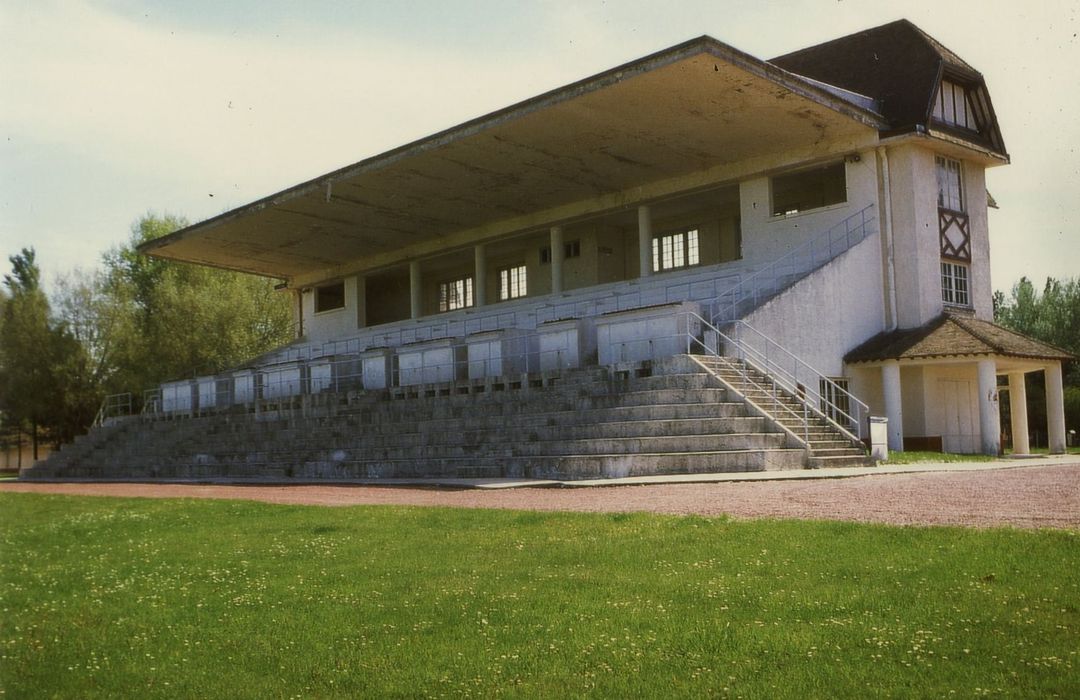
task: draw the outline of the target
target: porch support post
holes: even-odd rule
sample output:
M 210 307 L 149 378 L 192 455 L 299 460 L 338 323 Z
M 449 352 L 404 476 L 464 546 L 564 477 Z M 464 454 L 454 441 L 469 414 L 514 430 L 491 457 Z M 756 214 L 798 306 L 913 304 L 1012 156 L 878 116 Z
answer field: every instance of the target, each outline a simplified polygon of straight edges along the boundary
M 996 362 L 992 359 L 978 360 L 977 367 L 979 402 L 979 415 L 981 439 L 981 453 L 988 455 L 998 455 L 1000 451 L 1000 419 L 998 395 L 996 380 Z
M 357 328 L 363 328 L 367 327 L 367 310 L 366 287 L 366 275 L 357 275 L 355 279 L 356 281 L 356 316 Z
M 1008 374 L 1009 397 L 1011 420 L 1012 444 L 1014 455 L 1030 454 L 1025 376 L 1024 372 L 1012 372 Z
M 421 270 L 419 261 L 411 261 L 409 265 L 410 289 L 410 308 L 411 318 L 416 319 L 422 315 L 422 285 Z
M 639 256 L 639 276 L 643 278 L 651 275 L 652 271 L 652 232 L 651 211 L 649 205 L 639 205 L 638 210 Z
M 474 248 L 474 305 L 478 307 L 486 305 L 486 248 L 484 244 L 477 244 Z
M 550 254 L 551 276 L 551 293 L 556 294 L 563 292 L 563 279 L 564 245 L 563 228 L 560 226 L 553 226 L 550 230 Z
M 890 451 L 903 451 L 903 422 L 901 376 L 899 362 L 892 360 L 882 366 L 882 382 L 886 416 L 888 420 L 888 446 Z
M 1047 366 L 1044 371 L 1045 375 L 1048 427 L 1048 437 L 1049 453 L 1054 454 L 1063 454 L 1066 449 L 1065 424 L 1063 394 L 1063 388 L 1061 362 L 1057 361 Z

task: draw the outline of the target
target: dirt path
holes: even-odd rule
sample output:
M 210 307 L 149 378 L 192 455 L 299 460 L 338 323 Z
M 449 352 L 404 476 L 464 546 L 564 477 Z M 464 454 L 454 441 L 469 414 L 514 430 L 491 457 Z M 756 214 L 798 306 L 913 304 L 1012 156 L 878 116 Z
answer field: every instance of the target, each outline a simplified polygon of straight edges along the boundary
M 845 520 L 910 525 L 1014 526 L 1024 528 L 1080 528 L 1080 464 L 980 471 L 891 474 L 837 479 L 575 488 L 525 488 L 494 490 L 464 490 L 370 486 L 229 486 L 174 484 L 67 483 L 53 484 L 0 482 L 0 491 L 133 497 L 250 499 L 272 503 L 335 506 L 374 504 L 610 512 L 639 511 L 680 514 L 729 515 L 738 518 L 797 518 Z

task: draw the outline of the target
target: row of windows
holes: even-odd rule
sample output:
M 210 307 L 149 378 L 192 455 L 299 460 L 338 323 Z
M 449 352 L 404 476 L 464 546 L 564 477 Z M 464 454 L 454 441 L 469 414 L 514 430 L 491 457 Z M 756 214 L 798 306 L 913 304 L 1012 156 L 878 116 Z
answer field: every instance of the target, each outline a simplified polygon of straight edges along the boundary
M 843 162 L 772 178 L 773 216 L 782 216 L 846 201 L 845 167 Z M 700 265 L 699 234 L 697 228 L 653 237 L 652 243 L 652 272 L 659 272 Z M 957 212 L 965 211 L 961 163 L 938 155 L 936 162 L 939 207 Z M 945 304 L 970 305 L 966 265 L 942 261 L 942 297 Z M 473 277 L 467 276 L 439 283 L 439 311 L 443 312 L 474 306 Z M 527 296 L 527 267 L 521 264 L 500 269 L 498 273 L 498 300 L 503 301 Z M 316 287 L 315 311 L 320 312 L 345 308 L 344 283 Z M 580 241 L 565 243 L 564 258 L 580 257 Z M 550 248 L 544 247 L 540 253 L 540 264 L 550 263 Z

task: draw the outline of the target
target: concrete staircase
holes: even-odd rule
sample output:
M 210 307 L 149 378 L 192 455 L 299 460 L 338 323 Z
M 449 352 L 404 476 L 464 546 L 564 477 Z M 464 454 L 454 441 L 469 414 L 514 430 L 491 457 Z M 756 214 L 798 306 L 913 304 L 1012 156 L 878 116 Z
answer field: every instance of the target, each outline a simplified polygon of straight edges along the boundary
M 823 418 L 804 411 L 803 403 L 786 391 L 771 391 L 773 384 L 769 377 L 733 358 L 708 355 L 695 357 L 712 374 L 771 416 L 773 420 L 800 438 L 805 438 L 809 444 L 810 452 L 807 467 L 824 467 L 866 466 L 871 463 L 863 446 L 855 443 Z M 744 381 L 745 374 L 751 381 Z
M 717 380 L 727 370 L 710 359 L 713 376 L 685 355 L 616 369 L 595 367 L 481 382 L 430 385 L 402 390 L 305 396 L 295 404 L 257 413 L 241 411 L 205 416 L 151 421 L 135 418 L 90 432 L 20 475 L 27 480 L 67 479 L 285 481 L 322 481 L 405 478 L 484 478 L 511 477 L 565 479 L 796 469 L 811 465 L 865 463 L 865 459 L 823 425 L 814 427 L 811 455 L 769 417 L 760 415 Z

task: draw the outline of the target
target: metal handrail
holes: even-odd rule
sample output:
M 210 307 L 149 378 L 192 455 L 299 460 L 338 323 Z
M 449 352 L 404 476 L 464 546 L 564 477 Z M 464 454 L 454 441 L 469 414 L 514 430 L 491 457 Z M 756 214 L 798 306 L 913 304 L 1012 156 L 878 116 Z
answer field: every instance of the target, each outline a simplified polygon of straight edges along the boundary
M 708 342 L 702 344 L 708 354 L 723 357 L 719 348 L 720 341 L 733 352 L 734 359 L 738 360 L 740 375 L 746 382 L 753 382 L 747 369 L 751 368 L 770 379 L 774 386 L 802 405 L 807 416 L 811 414 L 825 421 L 854 442 L 861 442 L 864 436 L 863 418 L 869 415 L 869 406 L 833 380 L 745 321 L 735 321 L 727 326 L 736 328 L 734 336 L 721 330 L 701 317 L 694 314 L 701 323 L 704 331 L 716 333 L 717 347 L 710 347 Z M 809 434 L 809 420 L 803 418 L 804 437 Z M 782 404 L 775 392 L 771 394 L 775 404 Z M 844 397 L 842 402 L 829 397 Z M 750 341 L 744 336 L 751 336 L 755 341 Z M 820 387 L 826 387 L 828 391 L 823 393 Z M 847 403 L 846 410 L 841 404 Z
M 740 306 L 749 300 L 750 304 L 744 311 L 748 312 L 765 300 L 851 248 L 869 235 L 868 226 L 876 220 L 868 213 L 876 206 L 872 203 L 847 217 L 818 236 L 773 261 L 719 294 L 713 303 L 710 321 L 715 326 L 741 317 Z
M 109 419 L 132 415 L 132 396 L 130 392 L 123 393 L 108 395 L 104 398 L 93 420 L 92 427 L 99 427 L 104 425 Z

